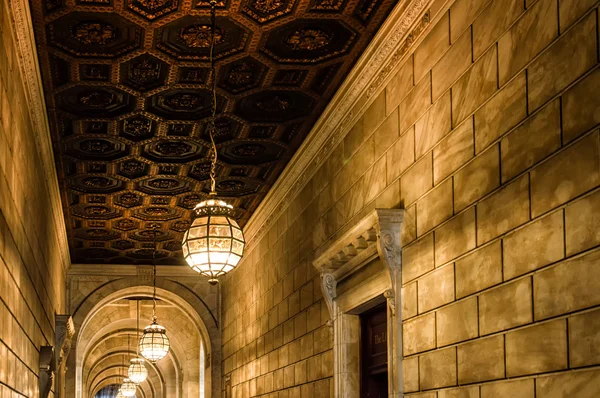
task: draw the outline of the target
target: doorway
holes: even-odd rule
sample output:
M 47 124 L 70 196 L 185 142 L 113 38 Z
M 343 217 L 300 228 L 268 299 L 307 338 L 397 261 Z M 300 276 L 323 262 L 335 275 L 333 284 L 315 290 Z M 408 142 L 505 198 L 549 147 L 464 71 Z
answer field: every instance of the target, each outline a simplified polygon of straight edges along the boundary
M 387 337 L 387 306 L 385 302 L 365 312 L 360 315 L 361 327 L 361 389 L 360 398 L 384 398 L 388 397 L 388 355 L 387 350 L 388 344 Z

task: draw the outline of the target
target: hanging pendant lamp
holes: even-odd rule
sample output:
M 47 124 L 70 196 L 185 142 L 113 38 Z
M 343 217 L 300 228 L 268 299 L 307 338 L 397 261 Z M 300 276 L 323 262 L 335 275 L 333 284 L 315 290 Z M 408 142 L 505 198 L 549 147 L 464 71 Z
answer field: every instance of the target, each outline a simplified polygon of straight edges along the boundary
M 136 386 L 129 378 L 125 377 L 124 377 L 123 381 L 119 390 L 119 393 L 124 397 L 132 397 L 135 395 L 136 391 Z M 128 354 L 124 354 L 122 364 L 125 371 L 125 356 Z M 126 352 L 129 352 L 129 344 L 130 340 L 129 339 L 129 335 L 127 336 L 128 340 L 128 351 Z
M 124 378 L 123 383 L 120 390 L 123 396 L 126 397 L 131 397 L 135 396 L 137 388 L 136 384 L 131 380 L 128 378 Z
M 210 171 L 211 189 L 209 194 L 212 198 L 196 205 L 193 211 L 193 220 L 189 230 L 185 232 L 182 243 L 183 254 L 186 261 L 193 270 L 209 278 L 209 283 L 214 284 L 219 283 L 217 278 L 229 272 L 235 268 L 243 255 L 245 242 L 242 230 L 234 219 L 234 210 L 232 206 L 221 200 L 216 200 L 216 174 L 217 152 L 213 134 L 216 130 L 216 71 L 213 57 L 215 38 L 216 0 L 211 0 L 211 35 L 210 58 L 212 82 L 212 115 L 210 120 L 209 133 L 211 144 L 211 167 Z
M 156 263 L 155 259 L 156 251 L 156 240 L 157 232 L 155 229 L 154 234 L 153 269 L 153 312 L 152 323 L 145 327 L 142 337 L 139 342 L 139 350 L 144 358 L 154 363 L 155 362 L 165 357 L 169 351 L 170 343 L 166 333 L 166 329 L 157 323 L 156 308 Z
M 139 356 L 139 345 L 137 345 L 136 350 L 136 357 L 130 360 L 130 364 L 128 370 L 128 376 L 134 383 L 139 384 L 145 381 L 148 375 L 148 372 L 144 364 L 144 360 Z M 136 311 L 137 315 L 136 332 L 137 341 L 139 341 L 139 300 L 137 300 L 137 306 Z

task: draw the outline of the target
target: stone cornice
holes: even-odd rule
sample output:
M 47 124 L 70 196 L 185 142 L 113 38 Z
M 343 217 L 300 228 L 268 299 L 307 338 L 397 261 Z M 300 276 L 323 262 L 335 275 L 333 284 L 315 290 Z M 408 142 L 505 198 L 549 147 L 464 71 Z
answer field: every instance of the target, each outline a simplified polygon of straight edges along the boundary
M 249 247 L 260 240 L 318 169 L 348 132 L 360 115 L 362 110 L 368 105 L 374 94 L 379 92 L 390 78 L 395 68 L 414 46 L 417 40 L 430 24 L 431 18 L 429 8 L 433 0 L 408 0 L 399 2 L 381 28 L 312 129 L 305 140 L 243 229 Z
M 142 266 L 114 264 L 72 264 L 68 274 L 69 280 L 90 280 L 90 278 L 101 278 L 101 280 L 108 280 L 125 277 L 144 275 L 146 270 L 152 271 L 152 265 L 146 265 Z M 193 278 L 195 279 L 202 278 L 188 266 L 173 266 L 157 265 L 157 276 L 170 278 L 173 277 Z
M 52 213 L 53 226 L 58 242 L 58 248 L 60 252 L 63 269 L 66 271 L 70 265 L 70 256 L 64 217 L 53 151 L 51 135 L 48 121 L 42 81 L 33 28 L 30 9 L 28 0 L 8 0 L 8 9 L 10 10 L 12 22 L 11 27 L 16 39 L 17 61 L 22 78 L 25 95 L 35 138 L 35 143 L 42 163 L 44 179 L 48 188 L 51 207 L 48 211 Z

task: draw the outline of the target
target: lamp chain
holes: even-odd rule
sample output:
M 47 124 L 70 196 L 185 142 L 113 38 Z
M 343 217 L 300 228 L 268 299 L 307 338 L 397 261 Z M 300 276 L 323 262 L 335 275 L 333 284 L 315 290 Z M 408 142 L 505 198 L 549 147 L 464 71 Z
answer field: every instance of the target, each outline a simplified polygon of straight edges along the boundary
M 216 195 L 216 174 L 217 152 L 216 144 L 215 143 L 213 133 L 216 133 L 216 110 L 217 106 L 216 83 L 216 70 L 214 60 L 214 52 L 216 29 L 216 0 L 210 0 L 211 12 L 211 39 L 209 56 L 212 80 L 211 87 L 212 85 L 212 112 L 209 129 L 209 135 L 211 142 L 212 149 L 211 150 L 211 168 L 210 173 L 211 185 L 211 189 L 209 194 L 213 196 Z
M 139 356 L 139 328 L 139 310 L 140 300 L 137 300 L 136 303 L 136 339 L 138 343 L 137 345 L 136 343 L 136 358 L 140 357 Z
M 154 245 L 152 258 L 153 268 L 153 322 L 155 322 L 157 317 L 156 316 L 156 272 L 157 274 L 156 267 L 156 258 L 157 242 L 157 238 L 158 230 L 157 232 L 157 227 L 155 224 L 154 231 Z

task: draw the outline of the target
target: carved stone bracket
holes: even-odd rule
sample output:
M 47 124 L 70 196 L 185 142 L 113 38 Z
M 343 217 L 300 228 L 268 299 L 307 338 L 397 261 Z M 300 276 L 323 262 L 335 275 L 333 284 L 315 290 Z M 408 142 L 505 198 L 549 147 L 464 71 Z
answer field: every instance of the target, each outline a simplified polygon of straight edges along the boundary
M 390 289 L 384 292 L 384 296 L 387 300 L 388 305 L 390 309 L 392 316 L 396 316 L 395 296 L 394 291 Z
M 400 232 L 402 223 L 403 210 L 395 209 L 376 209 L 350 230 L 326 248 L 322 252 L 313 262 L 313 266 L 321 273 L 322 291 L 330 313 L 331 320 L 333 320 L 335 313 L 333 302 L 337 295 L 336 290 L 338 281 L 351 274 L 374 258 L 378 255 L 385 265 L 389 277 L 391 290 L 386 293 L 390 307 L 395 311 L 396 298 L 399 293 L 398 286 L 401 264 Z
M 55 315 L 56 332 L 55 333 L 55 345 L 56 349 L 55 362 L 55 368 L 58 369 L 66 360 L 70 351 L 72 338 L 75 333 L 74 324 L 71 315 Z

